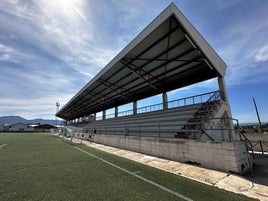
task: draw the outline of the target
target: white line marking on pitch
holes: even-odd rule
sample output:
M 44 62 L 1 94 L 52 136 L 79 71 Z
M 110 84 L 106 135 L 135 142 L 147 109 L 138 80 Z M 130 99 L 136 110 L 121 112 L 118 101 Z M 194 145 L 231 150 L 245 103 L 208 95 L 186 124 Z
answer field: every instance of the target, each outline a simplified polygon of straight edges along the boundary
M 3 147 L 8 145 L 10 143 L 5 143 L 7 144 L 0 145 L 0 149 Z
M 10 143 L 5 143 L 7 144 L 0 145 L 0 149 L 1 148 L 8 145 Z
M 174 191 L 159 184 L 152 181 L 141 176 L 127 170 L 121 167 L 116 165 L 101 158 L 92 154 L 77 147 L 73 147 L 91 156 L 100 160 L 105 163 L 110 165 L 127 173 L 142 180 L 155 186 L 161 189 L 174 195 L 187 201 L 193 201 L 193 200 Z

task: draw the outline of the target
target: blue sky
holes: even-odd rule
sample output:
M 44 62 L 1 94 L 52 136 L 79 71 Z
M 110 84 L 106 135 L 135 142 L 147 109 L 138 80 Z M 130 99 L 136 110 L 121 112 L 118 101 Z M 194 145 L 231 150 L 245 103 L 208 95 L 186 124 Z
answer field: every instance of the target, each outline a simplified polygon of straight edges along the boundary
M 19 115 L 28 119 L 37 118 L 55 119 L 56 101 L 63 105 L 72 97 L 91 79 L 164 9 L 172 2 L 165 0 L 62 0 L 0 0 L 0 94 L 0 116 L 13 115 Z M 267 122 L 268 118 L 268 22 L 268 0 L 253 1 L 247 0 L 179 0 L 174 2 L 177 6 L 223 59 L 228 66 L 225 77 L 233 116 L 241 122 L 256 122 L 257 120 L 252 100 L 254 96 L 259 109 L 261 120 Z M 200 84 L 195 87 L 188 87 L 170 94 L 170 99 L 181 98 L 190 94 L 197 94 L 214 90 L 215 86 L 214 80 Z

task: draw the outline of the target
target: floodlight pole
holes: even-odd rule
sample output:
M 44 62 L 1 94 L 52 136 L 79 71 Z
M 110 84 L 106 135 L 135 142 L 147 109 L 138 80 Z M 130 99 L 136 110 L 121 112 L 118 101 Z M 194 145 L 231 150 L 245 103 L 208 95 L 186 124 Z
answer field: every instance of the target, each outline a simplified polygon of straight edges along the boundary
M 263 131 L 260 119 L 257 106 L 255 100 L 253 96 L 253 100 L 256 112 L 259 124 L 259 126 L 261 130 L 262 134 L 263 132 Z
M 58 125 L 58 117 L 56 116 L 59 110 L 60 105 L 59 102 L 56 102 L 56 114 L 55 115 L 56 125 Z

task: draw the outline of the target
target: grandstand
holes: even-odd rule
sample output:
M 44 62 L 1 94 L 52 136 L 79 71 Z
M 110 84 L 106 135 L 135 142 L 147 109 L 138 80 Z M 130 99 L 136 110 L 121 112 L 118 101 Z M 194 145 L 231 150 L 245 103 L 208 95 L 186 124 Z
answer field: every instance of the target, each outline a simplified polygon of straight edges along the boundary
M 242 173 L 250 170 L 252 164 L 251 159 L 247 152 L 245 142 L 236 137 L 233 127 L 233 121 L 228 100 L 224 77 L 226 70 L 226 65 L 212 48 L 175 5 L 172 3 L 158 16 L 130 43 L 91 80 L 65 105 L 55 115 L 66 120 L 66 130 L 74 136 L 100 143 L 179 161 L 195 163 L 205 167 L 227 171 Z M 214 78 L 218 80 L 218 90 L 170 101 L 169 102 L 167 92 Z M 162 103 L 138 108 L 137 101 L 160 94 L 162 98 Z M 131 110 L 119 111 L 119 107 L 125 104 L 132 104 Z M 115 112 L 106 115 L 107 110 Z M 101 117 L 96 115 L 102 113 Z

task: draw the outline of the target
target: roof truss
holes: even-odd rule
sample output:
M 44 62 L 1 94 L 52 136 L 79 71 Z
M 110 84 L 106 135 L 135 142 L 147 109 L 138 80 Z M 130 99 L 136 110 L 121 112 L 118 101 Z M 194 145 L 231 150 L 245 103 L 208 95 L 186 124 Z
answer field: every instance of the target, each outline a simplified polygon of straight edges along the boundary
M 92 114 L 131 102 L 192 84 L 212 78 L 224 75 L 226 67 L 224 63 L 215 52 L 182 14 L 173 3 L 166 9 L 154 20 L 94 78 L 67 103 L 56 115 L 62 118 L 69 120 Z

